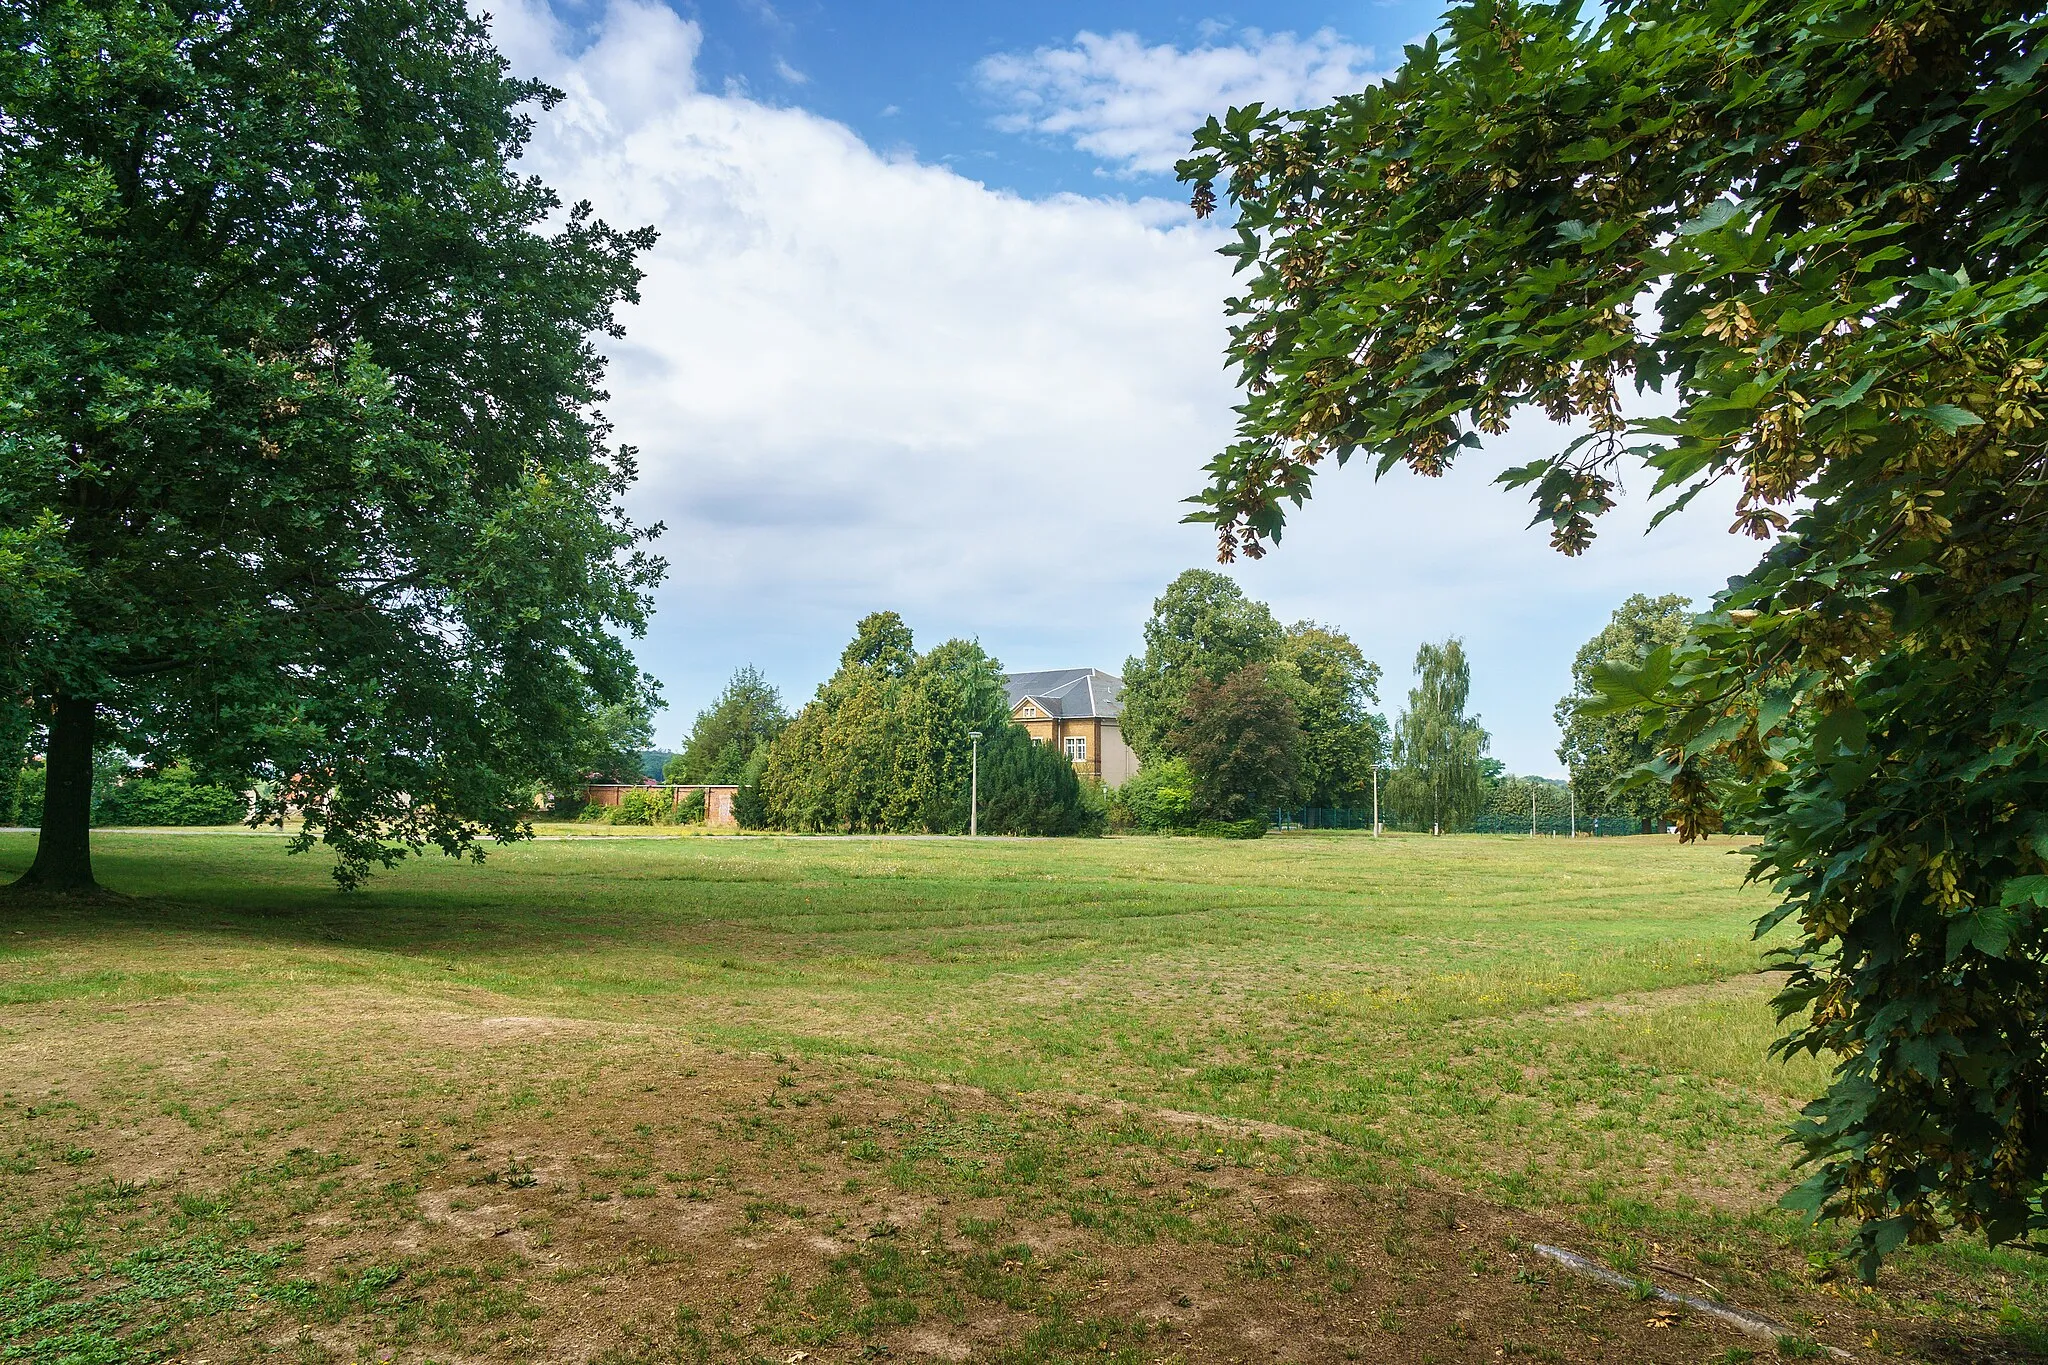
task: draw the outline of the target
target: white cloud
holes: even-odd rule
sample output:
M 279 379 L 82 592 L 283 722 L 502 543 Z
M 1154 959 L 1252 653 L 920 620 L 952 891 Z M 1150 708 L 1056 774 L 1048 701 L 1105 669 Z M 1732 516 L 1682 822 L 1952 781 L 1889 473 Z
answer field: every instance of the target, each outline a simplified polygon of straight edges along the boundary
M 1078 34 L 1071 45 L 989 57 L 976 70 L 984 91 L 1007 108 L 995 121 L 998 129 L 1061 139 L 1129 174 L 1166 172 L 1187 153 L 1192 132 L 1209 117 L 1257 101 L 1272 107 L 1299 108 L 1326 103 L 1337 95 L 1355 93 L 1377 80 L 1372 49 L 1349 44 L 1327 28 L 1306 38 L 1247 29 L 1232 43 L 1214 43 L 1217 31 L 1205 30 L 1203 44 L 1186 50 L 1167 44 L 1148 46 L 1130 32 Z
M 774 68 L 778 76 L 786 83 L 800 86 L 808 83 L 810 78 L 807 74 L 791 65 L 787 60 L 777 56 L 774 63 Z
M 700 87 L 694 68 L 702 34 L 659 2 L 615 0 L 587 43 L 570 34 L 538 0 L 500 1 L 497 37 L 518 71 L 552 80 L 569 97 L 540 123 L 527 163 L 571 201 L 588 197 L 611 223 L 661 229 L 624 342 L 611 342 L 610 417 L 643 455 L 635 515 L 667 522 L 672 575 L 641 657 L 675 702 L 661 731 L 673 743 L 735 665 L 755 661 L 799 701 L 830 668 L 859 614 L 898 609 L 926 641 L 977 635 L 1012 667 L 1117 666 L 1137 648 L 1150 601 L 1177 571 L 1212 561 L 1210 534 L 1177 522 L 1207 460 L 1229 437 L 1233 392 L 1221 364 L 1228 265 L 1213 253 L 1225 235 L 1164 200 L 1016 197 L 906 156 L 882 155 L 838 122 Z M 1745 560 L 1692 519 L 1647 545 L 1618 533 L 1582 562 L 1552 556 L 1520 502 L 1483 486 L 1485 476 L 1547 436 L 1514 434 L 1497 457 L 1439 482 L 1333 473 L 1275 555 L 1237 576 L 1287 620 L 1309 615 L 1343 624 L 1388 668 L 1390 711 L 1418 640 L 1464 633 L 1476 658 L 1475 694 L 1512 767 L 1553 769 L 1549 715 L 1573 651 L 1628 590 L 1704 590 Z

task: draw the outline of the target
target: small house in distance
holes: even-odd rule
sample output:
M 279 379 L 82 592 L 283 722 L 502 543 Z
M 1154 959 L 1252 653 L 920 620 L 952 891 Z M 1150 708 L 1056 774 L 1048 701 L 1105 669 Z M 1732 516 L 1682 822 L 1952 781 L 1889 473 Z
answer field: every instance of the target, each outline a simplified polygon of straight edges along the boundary
M 1035 743 L 1049 743 L 1063 751 L 1081 775 L 1094 777 L 1111 786 L 1120 785 L 1138 770 L 1138 760 L 1120 733 L 1122 678 L 1097 670 L 1082 668 L 1006 674 L 1012 719 L 1030 733 Z

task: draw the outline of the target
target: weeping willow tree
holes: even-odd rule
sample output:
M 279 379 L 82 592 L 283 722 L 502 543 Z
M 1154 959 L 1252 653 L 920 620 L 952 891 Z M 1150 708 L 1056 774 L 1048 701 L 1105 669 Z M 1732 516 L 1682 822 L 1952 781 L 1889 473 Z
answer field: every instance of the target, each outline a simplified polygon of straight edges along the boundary
M 1477 718 L 1465 715 L 1470 689 L 1470 668 L 1460 640 L 1454 637 L 1440 645 L 1424 644 L 1418 650 L 1413 666 L 1418 682 L 1409 692 L 1407 706 L 1396 722 L 1393 748 L 1395 768 L 1389 802 L 1411 819 L 1426 818 L 1435 834 L 1469 824 L 1481 805 L 1484 771 L 1482 763 L 1490 740 Z

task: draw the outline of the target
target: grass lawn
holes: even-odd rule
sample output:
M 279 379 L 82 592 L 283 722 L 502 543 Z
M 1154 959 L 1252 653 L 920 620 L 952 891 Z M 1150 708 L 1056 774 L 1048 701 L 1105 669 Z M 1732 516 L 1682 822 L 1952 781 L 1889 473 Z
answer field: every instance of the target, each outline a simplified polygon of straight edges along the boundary
M 257 833 L 100 834 L 100 880 L 133 899 L 84 907 L 0 902 L 0 1360 L 609 1361 L 933 1359 L 1173 1361 L 1762 1360 L 1846 1349 L 1865 1359 L 2034 1360 L 2047 1342 L 2048 1266 L 1963 1241 L 1904 1257 L 1871 1292 L 1830 1276 L 1830 1240 L 1771 1208 L 1792 1177 L 1777 1134 L 1823 1073 L 1767 1061 L 1770 981 L 1748 927 L 1765 902 L 1726 843 L 1289 835 L 1253 842 L 574 837 L 495 851 L 483 868 L 421 860 L 342 897 L 320 863 Z M 1779 1342 L 1647 1300 L 1648 1285 L 1724 1298 L 1783 1324 Z M 1572 1278 L 1533 1252 L 1538 1241 L 1597 1255 L 1641 1283 L 1635 1296 Z M 0 877 L 27 866 L 32 837 L 0 834 Z

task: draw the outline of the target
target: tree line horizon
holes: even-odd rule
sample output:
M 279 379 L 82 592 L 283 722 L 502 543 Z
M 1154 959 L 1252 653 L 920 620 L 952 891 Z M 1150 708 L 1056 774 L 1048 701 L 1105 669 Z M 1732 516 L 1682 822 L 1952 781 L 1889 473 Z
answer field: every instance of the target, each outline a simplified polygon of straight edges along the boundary
M 1100 794 L 1103 818 L 1078 813 L 1066 824 L 1007 815 L 1015 727 L 1000 693 L 1002 665 L 970 641 L 951 640 L 927 656 L 917 655 L 909 628 L 891 611 L 863 619 L 834 676 L 792 717 L 776 687 L 753 665 L 740 666 L 661 769 L 663 783 L 739 785 L 741 824 L 759 828 L 958 832 L 966 829 L 967 733 L 979 728 L 991 765 L 982 781 L 997 813 L 982 825 L 991 832 L 1091 832 L 1101 827 L 1170 831 L 1239 822 L 1285 808 L 1370 811 L 1376 791 L 1386 827 L 1457 832 L 1482 815 L 1520 820 L 1535 812 L 1545 825 L 1596 817 L 1630 821 L 1647 833 L 1669 815 L 1667 797 L 1639 776 L 1653 749 L 1635 731 L 1637 716 L 1593 713 L 1595 668 L 1639 665 L 1652 649 L 1684 639 L 1688 598 L 1632 595 L 1574 659 L 1573 688 L 1555 707 L 1568 780 L 1514 776 L 1494 757 L 1480 717 L 1466 715 L 1471 666 L 1457 637 L 1419 647 L 1408 705 L 1391 726 L 1378 710 L 1381 669 L 1337 626 L 1303 620 L 1286 626 L 1224 574 L 1188 569 L 1154 602 L 1142 654 L 1125 660 L 1122 731 L 1142 763 L 1137 774 Z M 951 708 L 951 727 L 889 731 L 886 705 L 873 698 L 838 714 L 879 665 L 883 676 L 916 680 L 951 668 L 977 701 Z M 860 748 L 859 728 L 880 725 L 885 747 L 938 746 L 945 777 L 916 774 L 917 759 L 827 760 Z M 903 783 L 957 789 L 942 804 L 854 796 L 875 772 L 894 767 Z M 600 776 L 635 783 L 646 769 L 627 758 L 652 730 L 648 715 L 619 747 L 620 765 Z M 770 754 L 795 719 L 808 757 Z M 807 768 L 822 772 L 835 760 L 840 765 L 808 795 L 796 794 Z M 654 809 L 634 806 L 611 818 L 643 823 Z M 948 709 L 927 699 L 920 712 L 932 716 Z M 1085 784 L 1066 800 L 1088 804 Z

